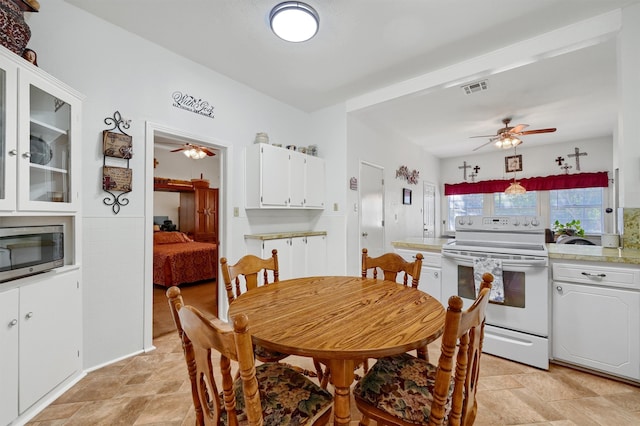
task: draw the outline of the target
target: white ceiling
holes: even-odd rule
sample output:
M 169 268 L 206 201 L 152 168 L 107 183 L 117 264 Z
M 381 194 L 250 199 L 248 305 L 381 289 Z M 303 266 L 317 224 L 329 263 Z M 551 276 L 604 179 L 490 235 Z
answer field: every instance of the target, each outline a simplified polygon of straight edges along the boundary
M 320 14 L 320 29 L 315 38 L 305 43 L 286 43 L 272 34 L 267 21 L 269 11 L 279 0 L 65 0 L 70 3 L 129 31 L 304 111 L 311 112 L 497 49 L 640 0 L 307 0 Z M 488 77 L 489 90 L 466 96 L 458 86 L 418 96 L 406 97 L 356 112 L 358 118 L 383 131 L 397 133 L 440 157 L 469 154 L 486 140 L 469 136 L 494 134 L 507 116 L 514 118 L 512 124 L 525 123 L 532 129 L 557 127 L 557 133 L 523 136 L 525 144 L 534 141 L 538 144 L 569 141 L 612 134 L 616 118 L 616 74 L 615 42 L 611 41 Z

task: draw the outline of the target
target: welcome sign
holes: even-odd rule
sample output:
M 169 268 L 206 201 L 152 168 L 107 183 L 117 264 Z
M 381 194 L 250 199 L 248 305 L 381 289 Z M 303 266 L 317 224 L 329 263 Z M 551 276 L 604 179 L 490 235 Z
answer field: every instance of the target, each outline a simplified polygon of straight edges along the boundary
M 179 91 L 175 91 L 172 95 L 173 105 L 174 107 L 182 109 L 201 115 L 211 118 L 214 118 L 214 106 L 207 101 Z

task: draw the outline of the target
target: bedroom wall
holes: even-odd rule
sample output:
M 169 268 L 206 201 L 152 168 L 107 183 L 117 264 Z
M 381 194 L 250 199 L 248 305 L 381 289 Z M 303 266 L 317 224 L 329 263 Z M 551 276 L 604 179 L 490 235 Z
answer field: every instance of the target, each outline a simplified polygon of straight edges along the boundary
M 208 180 L 211 188 L 220 188 L 220 155 L 205 158 L 198 160 L 188 158 L 179 152 L 170 152 L 171 148 L 156 145 L 154 148 L 154 156 L 155 166 L 153 172 L 155 177 L 165 178 L 189 181 L 192 179 L 198 179 L 202 178 Z M 180 195 L 176 192 L 170 192 L 154 191 L 153 198 L 153 216 L 168 216 L 171 221 L 179 227 L 179 213 Z

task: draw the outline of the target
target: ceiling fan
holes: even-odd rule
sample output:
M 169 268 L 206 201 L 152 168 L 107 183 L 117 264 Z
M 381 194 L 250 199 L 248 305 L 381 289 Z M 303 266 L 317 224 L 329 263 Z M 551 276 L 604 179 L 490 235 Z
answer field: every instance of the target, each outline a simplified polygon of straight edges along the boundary
M 555 132 L 557 128 L 550 128 L 531 130 L 523 130 L 529 125 L 525 124 L 519 124 L 513 127 L 510 127 L 511 118 L 505 118 L 501 121 L 504 123 L 505 127 L 499 129 L 495 135 L 472 136 L 471 138 L 481 138 L 488 137 L 490 138 L 488 142 L 472 150 L 477 151 L 490 143 L 495 142 L 495 145 L 499 148 L 506 149 L 514 147 L 523 142 L 517 137 L 524 135 Z
M 186 143 L 180 147 L 169 152 L 178 152 L 182 151 L 184 154 L 186 156 L 193 159 L 201 159 L 207 156 L 215 156 L 216 154 L 211 150 L 205 147 L 189 143 Z

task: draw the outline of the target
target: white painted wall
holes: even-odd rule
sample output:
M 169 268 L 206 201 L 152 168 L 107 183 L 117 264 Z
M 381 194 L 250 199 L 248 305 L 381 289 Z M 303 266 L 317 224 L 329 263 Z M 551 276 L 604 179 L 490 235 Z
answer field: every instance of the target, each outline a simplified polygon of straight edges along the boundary
M 439 164 L 438 159 L 427 153 L 419 147 L 394 135 L 385 135 L 371 129 L 353 116 L 349 114 L 348 125 L 347 175 L 344 184 L 348 188 L 348 178 L 353 177 L 359 178 L 359 169 L 361 162 L 371 163 L 384 168 L 385 194 L 385 251 L 393 251 L 392 242 L 410 237 L 421 237 L 423 230 L 423 217 L 422 213 L 423 199 L 423 182 L 439 182 Z M 358 204 L 359 191 L 349 190 L 347 194 L 347 272 L 351 275 L 360 273 L 361 263 L 359 241 L 359 214 L 353 207 Z M 396 170 L 403 165 L 420 172 L 420 179 L 417 185 L 409 184 L 404 180 L 396 178 Z M 402 205 L 402 188 L 412 189 L 412 205 Z M 436 210 L 436 222 L 439 222 L 439 212 Z
M 153 172 L 155 177 L 183 180 L 200 179 L 201 177 L 208 180 L 210 188 L 219 188 L 221 179 L 220 176 L 220 155 L 196 160 L 188 158 L 180 152 L 171 152 L 167 147 L 155 147 L 154 152 L 154 160 L 158 160 Z M 180 195 L 176 192 L 162 192 L 158 191 L 153 193 L 153 216 L 168 216 L 171 221 L 179 226 L 179 213 Z
M 348 178 L 357 175 L 360 159 L 383 165 L 389 191 L 387 209 L 396 209 L 403 220 L 389 227 L 387 242 L 417 234 L 412 224 L 418 223 L 418 196 L 409 210 L 390 204 L 403 185 L 395 181 L 395 169 L 403 164 L 421 171 L 421 180 L 443 183 L 438 161 L 408 143 L 389 136 L 378 135 L 348 117 L 346 113 L 389 99 L 463 80 L 483 72 L 532 60 L 536 55 L 596 39 L 615 31 L 618 24 L 615 12 L 601 22 L 596 19 L 585 26 L 576 26 L 517 45 L 365 95 L 346 104 L 308 115 L 158 47 L 59 0 L 42 2 L 40 13 L 26 17 L 33 33 L 29 47 L 37 51 L 40 67 L 86 95 L 83 120 L 83 210 L 85 230 L 83 237 L 84 328 L 85 332 L 84 362 L 86 367 L 101 365 L 144 348 L 143 315 L 145 292 L 144 248 L 145 228 L 150 227 L 152 217 L 145 217 L 145 197 L 153 191 L 145 186 L 145 175 L 152 174 L 152 164 L 145 164 L 145 123 L 151 121 L 212 139 L 232 147 L 228 173 L 230 200 L 225 206 L 227 244 L 221 247 L 221 254 L 234 259 L 244 254 L 244 234 L 279 229 L 320 229 L 329 231 L 329 271 L 357 273 L 359 266 L 357 213 L 352 209 L 358 194 L 348 190 Z M 242 208 L 244 196 L 242 148 L 252 142 L 256 132 L 268 132 L 273 143 L 300 145 L 301 139 L 319 145 L 320 156 L 327 159 L 327 202 L 331 208 L 324 212 L 289 212 L 283 215 L 246 213 Z M 133 122 L 129 132 L 133 137 L 135 155 L 130 163 L 134 173 L 130 203 L 116 216 L 102 203 L 100 134 L 105 128 L 104 119 L 117 111 Z M 629 91 L 621 105 L 626 124 L 619 131 L 619 139 L 628 140 L 618 148 L 622 166 L 633 171 L 626 187 L 637 186 L 637 148 L 626 149 L 638 139 L 632 137 L 639 129 L 634 125 L 639 112 L 637 92 Z M 637 89 L 638 61 L 637 51 L 639 6 L 624 11 L 623 27 L 629 28 L 621 50 L 623 90 Z M 177 90 L 189 93 L 209 101 L 215 106 L 216 118 L 210 119 L 171 106 L 170 95 Z M 636 197 L 628 194 L 625 205 L 638 204 Z M 107 262 L 103 255 L 105 248 L 113 250 Z M 241 207 L 239 217 L 233 217 L 233 206 Z M 443 172 L 448 173 L 449 166 L 442 166 Z M 502 171 L 503 164 L 493 166 Z M 529 167 L 525 157 L 525 171 Z
M 38 52 L 39 67 L 86 95 L 83 112 L 83 207 L 84 223 L 89 229 L 84 234 L 83 246 L 85 263 L 83 269 L 84 301 L 84 364 L 88 369 L 143 349 L 148 338 L 143 335 L 143 307 L 151 305 L 144 300 L 152 283 L 145 282 L 144 247 L 145 229 L 151 227 L 151 217 L 145 217 L 145 196 L 152 196 L 153 190 L 145 187 L 145 174 L 153 173 L 152 164 L 145 164 L 146 150 L 153 148 L 145 145 L 145 123 L 149 121 L 212 139 L 233 147 L 228 167 L 230 202 L 225 208 L 227 242 L 221 245 L 221 255 L 236 259 L 246 253 L 243 234 L 329 225 L 333 226 L 329 232 L 342 229 L 339 218 L 324 222 L 306 213 L 289 212 L 285 217 L 250 217 L 243 210 L 244 188 L 243 147 L 252 143 L 257 132 L 268 132 L 272 143 L 300 145 L 301 140 L 314 138 L 309 129 L 326 127 L 336 114 L 328 114 L 328 119 L 314 122 L 309 115 L 259 93 L 241 84 L 147 42 L 60 0 L 50 0 L 41 6 L 40 13 L 28 16 L 32 34 L 29 47 Z M 128 197 L 131 202 L 116 215 L 102 201 L 105 195 L 100 188 L 102 160 L 100 145 L 102 131 L 107 128 L 103 120 L 117 111 L 132 122 L 128 132 L 133 138 L 134 156 L 130 162 L 133 173 L 133 190 Z M 207 118 L 172 106 L 171 95 L 174 91 L 183 91 L 208 101 L 215 106 L 215 119 Z M 344 144 L 344 136 L 337 142 L 324 139 L 331 136 L 332 129 L 325 129 L 312 141 L 319 146 L 320 157 L 330 152 L 332 143 Z M 335 257 L 335 269 L 343 270 L 344 259 Z M 233 218 L 233 206 L 241 207 L 241 217 Z M 104 259 L 105 248 L 110 248 L 110 258 Z
M 637 49 L 640 44 L 640 5 L 636 4 L 625 8 L 622 17 L 622 26 L 618 40 L 618 75 L 619 81 L 618 90 L 620 106 L 617 147 L 619 153 L 620 185 L 620 202 L 622 207 L 640 207 L 640 142 L 640 127 L 637 122 L 640 115 L 640 86 L 638 79 L 640 72 L 640 56 Z
M 580 156 L 580 164 L 581 172 L 587 172 L 606 171 L 611 173 L 613 169 L 613 142 L 611 137 L 592 139 L 552 145 L 536 146 L 534 135 L 523 137 L 524 142 L 517 148 L 516 153 L 522 156 L 523 171 L 516 174 L 517 179 L 539 176 L 557 175 L 565 173 L 554 160 L 558 157 L 563 157 L 568 164 L 573 167 L 568 172 L 572 174 L 579 173 L 576 169 L 575 158 L 567 156 L 574 153 L 574 148 L 578 147 L 581 152 L 587 152 L 586 156 Z M 442 191 L 445 183 L 455 183 L 464 182 L 462 169 L 457 168 L 466 161 L 468 165 L 480 167 L 476 181 L 496 179 L 513 179 L 513 173 L 505 173 L 505 157 L 514 155 L 514 150 L 500 150 L 490 144 L 476 152 L 469 151 L 469 155 L 444 159 L 440 161 L 441 169 L 439 183 Z M 467 183 L 472 181 L 469 175 L 472 170 L 467 168 Z

